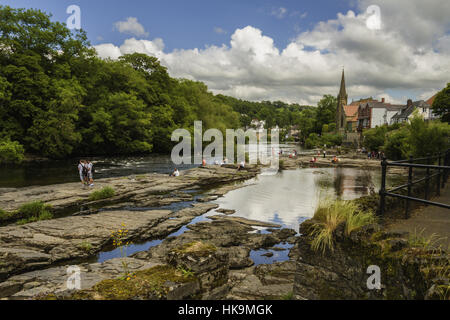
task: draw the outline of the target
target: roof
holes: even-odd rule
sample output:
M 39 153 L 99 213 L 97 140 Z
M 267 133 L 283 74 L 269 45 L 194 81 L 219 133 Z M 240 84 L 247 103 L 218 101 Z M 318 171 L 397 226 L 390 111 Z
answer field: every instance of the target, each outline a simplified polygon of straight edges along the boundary
M 412 105 L 410 106 L 405 108 L 393 116 L 392 119 L 406 119 L 412 114 L 416 107 L 417 106 Z
M 432 106 L 435 99 L 437 95 L 437 93 L 434 95 L 425 102 L 430 106 Z
M 347 118 L 347 121 L 357 121 L 359 105 L 347 105 L 343 107 L 344 109 L 345 114 Z
M 354 105 L 358 106 L 363 103 L 372 102 L 378 102 L 378 100 L 371 98 L 363 98 L 365 99 L 361 99 L 357 101 L 352 101 L 350 105 Z
M 394 119 L 399 119 L 403 118 L 405 119 L 409 117 L 414 111 L 417 107 L 422 108 L 429 108 L 430 106 L 428 103 L 422 100 L 420 100 L 412 103 L 412 105 L 408 107 L 406 106 L 402 107 L 404 108 L 392 117 Z

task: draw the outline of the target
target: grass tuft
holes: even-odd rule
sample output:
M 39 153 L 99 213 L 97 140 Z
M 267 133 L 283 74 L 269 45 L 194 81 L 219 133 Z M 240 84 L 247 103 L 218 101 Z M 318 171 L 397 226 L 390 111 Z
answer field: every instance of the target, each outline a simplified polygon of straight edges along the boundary
M 115 190 L 111 187 L 107 186 L 99 190 L 92 192 L 89 197 L 89 200 L 93 201 L 105 199 L 113 197 L 115 194 Z
M 17 224 L 20 225 L 25 224 L 42 220 L 49 220 L 53 218 L 51 211 L 50 213 L 51 206 L 46 204 L 41 201 L 36 201 L 24 204 L 19 208 L 15 214 L 23 218 L 19 220 L 18 219 Z
M 311 234 L 313 238 L 311 242 L 311 246 L 313 250 L 325 253 L 327 249 L 333 251 L 334 247 L 334 242 L 333 233 L 341 223 L 345 223 L 345 234 L 348 235 L 353 231 L 363 226 L 376 222 L 376 218 L 373 212 L 369 211 L 365 212 L 361 211 L 357 204 L 352 201 L 337 200 L 332 202 L 328 201 L 319 205 L 314 215 L 314 220 L 317 221 Z

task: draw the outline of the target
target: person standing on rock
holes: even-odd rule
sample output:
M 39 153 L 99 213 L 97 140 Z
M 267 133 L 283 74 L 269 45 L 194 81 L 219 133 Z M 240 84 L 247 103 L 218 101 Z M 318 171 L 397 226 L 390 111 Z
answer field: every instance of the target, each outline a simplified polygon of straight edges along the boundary
M 93 175 L 93 163 L 89 160 L 87 160 L 87 165 L 86 163 L 88 170 L 88 183 L 89 187 L 93 187 L 94 186 Z
M 78 169 L 81 182 L 84 187 L 85 184 L 85 180 L 83 172 L 84 166 L 85 165 L 84 160 L 80 160 L 78 165 Z

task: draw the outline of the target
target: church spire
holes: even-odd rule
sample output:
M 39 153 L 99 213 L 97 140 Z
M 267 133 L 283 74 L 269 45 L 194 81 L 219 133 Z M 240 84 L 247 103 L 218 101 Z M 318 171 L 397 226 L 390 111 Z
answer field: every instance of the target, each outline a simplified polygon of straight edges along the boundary
M 337 106 L 336 115 L 336 126 L 337 132 L 345 132 L 346 124 L 346 117 L 345 113 L 344 106 L 346 106 L 348 102 L 348 96 L 346 92 L 345 81 L 344 68 L 342 71 L 342 75 L 340 89 L 339 93 L 337 97 L 338 102 Z
M 339 95 L 341 98 L 345 98 L 345 100 L 347 96 L 345 82 L 344 68 L 342 71 L 342 75 L 340 88 Z

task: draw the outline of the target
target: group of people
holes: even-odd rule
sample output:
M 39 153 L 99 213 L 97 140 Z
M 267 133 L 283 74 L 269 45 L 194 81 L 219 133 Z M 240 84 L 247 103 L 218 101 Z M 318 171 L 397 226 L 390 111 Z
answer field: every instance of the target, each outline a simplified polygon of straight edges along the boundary
M 89 160 L 80 160 L 78 165 L 78 169 L 80 177 L 81 183 L 85 186 L 93 187 L 94 186 L 93 175 L 93 163 Z
M 384 152 L 378 151 L 379 152 L 371 151 L 373 152 L 368 152 L 367 155 L 369 160 L 371 159 L 375 159 L 379 160 L 383 159 L 385 155 L 384 156 Z

